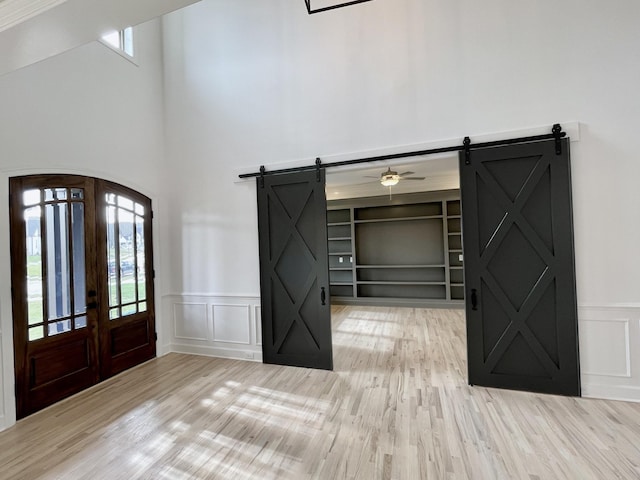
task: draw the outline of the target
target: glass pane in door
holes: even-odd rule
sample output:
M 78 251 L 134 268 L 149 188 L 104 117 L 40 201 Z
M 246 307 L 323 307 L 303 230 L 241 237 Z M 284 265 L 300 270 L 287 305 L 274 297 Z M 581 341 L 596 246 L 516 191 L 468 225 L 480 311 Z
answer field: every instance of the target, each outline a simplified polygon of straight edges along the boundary
M 86 303 L 84 300 L 87 296 L 86 288 L 85 251 L 85 238 L 84 229 L 85 207 L 83 202 L 73 202 L 71 205 L 71 234 L 73 258 L 73 297 L 74 303 L 73 312 L 76 317 L 75 322 L 75 328 L 82 328 L 86 327 L 86 317 L 82 316 L 86 313 Z
M 46 317 L 49 321 L 69 316 L 71 312 L 71 302 L 70 263 L 69 250 L 70 244 L 68 235 L 69 229 L 66 203 L 56 203 L 45 205 L 45 222 L 47 261 L 47 302 Z
M 145 247 L 144 224 L 144 218 L 140 215 L 135 215 L 135 260 L 137 275 L 138 302 L 138 310 L 142 312 L 146 310 L 146 284 L 145 259 Z M 144 210 L 142 206 L 136 203 L 136 211 L 143 214 Z
M 105 197 L 107 205 L 107 258 L 109 274 L 109 319 L 114 319 L 146 311 L 147 307 L 146 277 L 145 266 L 145 207 L 122 195 L 108 193 Z
M 85 243 L 85 217 L 84 194 L 82 189 L 48 188 L 27 190 L 23 195 L 24 212 L 26 232 L 27 312 L 28 336 L 29 342 L 71 331 L 78 328 L 86 328 L 86 300 Z
M 42 328 L 43 318 L 43 282 L 42 265 L 41 242 L 41 208 L 39 204 L 35 206 L 24 209 L 24 213 L 26 229 L 26 245 L 27 301 L 27 311 L 28 335 L 30 340 L 36 340 L 44 336 L 44 329 Z M 24 193 L 24 201 L 25 205 L 32 205 L 40 203 L 40 190 L 31 190 Z
M 134 241 L 134 225 L 132 212 L 127 208 L 120 207 L 118 210 L 118 222 L 120 254 L 120 278 L 121 300 L 122 305 L 131 304 L 136 303 L 135 272 Z M 132 201 L 124 202 L 123 197 L 118 196 L 118 204 L 125 204 L 132 209 L 133 205 Z M 130 314 L 136 311 L 134 306 L 134 309 L 129 308 L 125 310 Z M 128 314 L 123 311 L 123 315 Z

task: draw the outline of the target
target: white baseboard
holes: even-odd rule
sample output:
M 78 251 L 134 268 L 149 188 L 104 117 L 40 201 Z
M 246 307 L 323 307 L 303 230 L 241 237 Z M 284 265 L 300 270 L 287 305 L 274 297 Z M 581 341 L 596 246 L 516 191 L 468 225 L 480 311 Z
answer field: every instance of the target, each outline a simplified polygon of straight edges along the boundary
M 161 357 L 167 354 L 172 352 L 172 345 L 168 344 L 162 344 L 157 343 L 156 346 L 156 355 L 157 357 Z
M 582 397 L 588 398 L 612 400 L 632 402 L 640 402 L 640 387 L 603 385 L 595 384 L 582 384 Z
M 202 346 L 179 344 L 172 344 L 170 347 L 172 352 L 178 353 L 198 355 L 220 358 L 258 362 L 262 362 L 262 352 L 252 349 L 246 349 L 242 350 L 209 346 Z

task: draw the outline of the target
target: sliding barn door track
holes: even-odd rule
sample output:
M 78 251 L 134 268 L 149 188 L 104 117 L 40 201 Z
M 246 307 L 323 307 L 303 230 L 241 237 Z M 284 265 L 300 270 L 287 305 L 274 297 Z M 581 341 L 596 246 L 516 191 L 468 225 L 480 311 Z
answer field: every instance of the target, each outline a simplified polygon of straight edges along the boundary
M 466 164 L 470 164 L 470 152 L 475 149 L 522 143 L 545 140 L 555 139 L 556 144 L 556 154 L 560 155 L 562 152 L 560 139 L 566 136 L 566 132 L 563 132 L 560 124 L 554 124 L 550 133 L 535 136 L 523 137 L 471 144 L 470 137 L 465 137 L 461 145 L 456 145 L 416 151 L 393 154 L 334 162 L 322 163 L 320 158 L 316 158 L 315 164 L 311 165 L 272 170 L 268 170 L 262 165 L 259 172 L 240 174 L 239 178 L 263 177 L 267 175 L 274 175 L 331 168 L 351 165 L 368 163 L 409 157 L 430 155 L 451 152 L 465 151 Z

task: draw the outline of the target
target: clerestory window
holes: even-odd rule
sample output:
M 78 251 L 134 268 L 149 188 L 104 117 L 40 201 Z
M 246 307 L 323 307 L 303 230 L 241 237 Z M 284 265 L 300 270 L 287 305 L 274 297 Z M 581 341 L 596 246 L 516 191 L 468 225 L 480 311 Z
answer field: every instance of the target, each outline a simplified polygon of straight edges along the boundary
M 113 32 L 103 36 L 102 41 L 118 51 L 123 53 L 132 58 L 134 57 L 133 27 L 128 27 L 122 30 Z

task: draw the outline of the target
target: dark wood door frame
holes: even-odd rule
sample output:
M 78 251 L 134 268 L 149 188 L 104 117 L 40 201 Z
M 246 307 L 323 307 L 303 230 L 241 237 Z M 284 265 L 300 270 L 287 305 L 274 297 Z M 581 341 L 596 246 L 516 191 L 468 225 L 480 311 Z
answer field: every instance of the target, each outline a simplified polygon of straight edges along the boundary
M 132 366 L 154 357 L 156 340 L 155 329 L 151 211 L 151 200 L 130 189 L 107 181 L 76 175 L 33 175 L 10 178 L 10 225 L 14 350 L 17 418 L 21 418 Z M 112 209 L 129 209 L 128 216 L 141 225 L 125 225 L 133 250 L 128 256 L 112 255 L 118 252 L 121 236 L 117 235 L 115 245 L 107 246 L 107 229 L 118 232 L 118 227 L 109 227 L 106 215 L 110 200 Z M 28 290 L 38 283 L 28 282 L 27 259 L 27 239 L 30 226 L 25 217 L 26 209 L 35 209 L 32 213 L 38 220 L 37 235 L 40 240 L 33 266 L 42 284 L 41 300 L 29 298 Z M 39 199 L 28 203 L 24 199 L 23 191 L 29 191 Z M 72 242 L 81 242 L 85 254 L 78 256 Z M 84 230 L 78 231 L 74 224 L 84 218 Z M 50 196 L 57 188 L 60 192 L 61 200 Z M 117 264 L 108 265 L 107 258 L 114 258 Z M 54 256 L 48 261 L 47 256 L 53 247 Z M 56 297 L 47 299 L 52 287 Z M 63 300 L 65 306 L 61 312 L 57 305 Z M 128 298 L 121 293 L 125 282 Z M 127 268 L 126 277 L 121 276 L 123 268 Z M 57 281 L 61 275 L 65 277 L 64 283 Z M 74 282 L 82 276 L 84 282 Z M 60 272 L 53 276 L 49 270 Z M 36 308 L 39 301 L 43 308 Z

